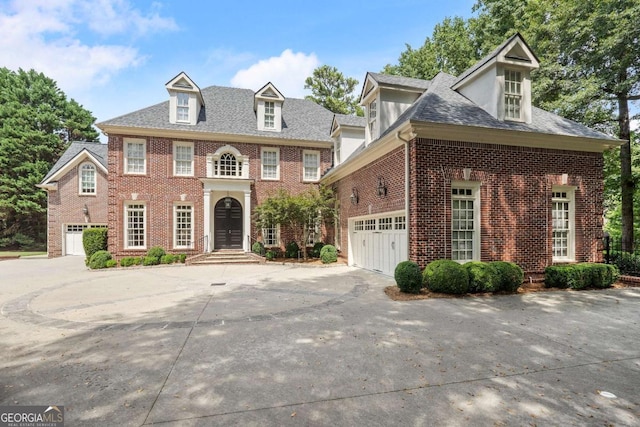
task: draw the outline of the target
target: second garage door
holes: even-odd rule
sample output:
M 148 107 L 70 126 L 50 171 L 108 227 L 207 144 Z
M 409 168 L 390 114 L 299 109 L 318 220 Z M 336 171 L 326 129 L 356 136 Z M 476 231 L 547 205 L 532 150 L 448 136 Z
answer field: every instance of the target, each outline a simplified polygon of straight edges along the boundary
M 377 215 L 354 218 L 349 221 L 349 230 L 350 264 L 387 275 L 393 276 L 396 265 L 400 262 L 408 259 L 406 217 L 404 213 L 393 213 L 391 214 Z

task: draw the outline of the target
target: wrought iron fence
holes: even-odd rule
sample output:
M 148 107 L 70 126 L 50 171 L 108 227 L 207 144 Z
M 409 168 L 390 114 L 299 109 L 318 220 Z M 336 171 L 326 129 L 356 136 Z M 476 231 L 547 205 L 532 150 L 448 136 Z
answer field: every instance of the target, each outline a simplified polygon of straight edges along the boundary
M 605 235 L 603 239 L 603 256 L 605 263 L 616 265 L 619 269 L 621 274 L 635 276 L 640 276 L 640 241 L 635 241 L 633 245 L 630 245 L 632 250 L 623 251 L 623 242 L 621 238 L 615 238 L 608 235 Z

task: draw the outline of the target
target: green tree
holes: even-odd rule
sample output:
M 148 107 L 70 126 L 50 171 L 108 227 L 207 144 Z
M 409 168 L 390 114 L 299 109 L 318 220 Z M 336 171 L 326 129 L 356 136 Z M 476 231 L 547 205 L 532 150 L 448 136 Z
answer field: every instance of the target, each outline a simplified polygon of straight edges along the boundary
M 21 69 L 16 72 L 0 67 L 0 236 L 3 242 L 11 242 L 14 235 L 26 235 L 40 243 L 45 242 L 46 230 L 46 193 L 36 187 L 67 147 L 71 140 L 97 141 L 98 133 L 92 126 L 95 121 L 94 117 L 73 99 L 69 100 L 52 79 L 33 70 L 25 71 Z
M 275 195 L 269 197 L 254 209 L 254 217 L 259 228 L 268 228 L 278 224 L 291 230 L 294 236 L 294 240 L 303 251 L 304 259 L 308 259 L 305 247 L 309 237 L 309 224 L 317 220 L 328 222 L 335 218 L 335 203 L 333 193 L 330 188 L 322 186 L 312 188 L 302 193 L 293 195 L 281 188 Z
M 358 105 L 358 97 L 353 93 L 358 84 L 358 80 L 349 77 L 345 77 L 337 68 L 326 65 L 322 65 L 314 70 L 312 75 L 305 80 L 305 89 L 311 89 L 312 95 L 306 96 L 306 99 L 313 101 L 335 113 L 342 114 L 355 114 L 359 116 L 364 116 L 363 110 Z

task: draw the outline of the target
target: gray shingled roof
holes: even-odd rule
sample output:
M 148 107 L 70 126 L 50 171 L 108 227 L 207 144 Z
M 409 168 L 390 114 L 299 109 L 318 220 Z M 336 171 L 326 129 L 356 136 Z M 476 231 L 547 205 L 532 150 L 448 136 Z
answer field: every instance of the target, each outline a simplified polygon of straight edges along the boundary
M 343 126 L 360 127 L 366 127 L 367 119 L 363 117 L 353 115 L 335 114 L 335 119 L 339 125 Z
M 416 89 L 422 91 L 427 89 L 430 85 L 430 81 L 426 80 L 386 74 L 367 72 L 375 81 L 379 83 L 410 88 Z
M 406 121 L 449 124 L 482 128 L 500 129 L 536 133 L 602 139 L 615 140 L 615 138 L 589 128 L 583 125 L 538 108 L 532 106 L 532 123 L 528 124 L 523 122 L 505 121 L 498 120 L 468 99 L 450 88 L 455 83 L 456 78 L 445 73 L 439 73 L 431 82 L 429 89 L 386 130 L 381 137 L 392 132 Z
M 291 139 L 332 142 L 326 130 L 331 124 L 333 113 L 312 101 L 292 98 L 285 98 L 282 109 L 282 132 L 258 131 L 256 114 L 254 110 L 254 90 L 213 86 L 202 89 L 202 94 L 206 107 L 202 108 L 197 125 L 173 124 L 169 123 L 169 100 L 113 119 L 99 123 L 97 127 L 110 126 L 120 126 L 138 128 L 173 130 L 188 132 L 200 132 L 256 136 L 268 138 Z
M 68 148 L 54 165 L 44 178 L 41 183 L 45 182 L 84 150 L 86 150 L 90 153 L 103 165 L 106 170 L 107 166 L 107 144 L 84 142 L 72 142 Z

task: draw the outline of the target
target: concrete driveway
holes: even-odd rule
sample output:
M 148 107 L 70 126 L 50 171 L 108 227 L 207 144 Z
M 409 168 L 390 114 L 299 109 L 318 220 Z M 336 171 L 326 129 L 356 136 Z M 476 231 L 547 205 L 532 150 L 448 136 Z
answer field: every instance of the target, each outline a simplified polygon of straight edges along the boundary
M 640 425 L 640 288 L 613 290 L 395 302 L 384 296 L 383 287 L 393 284 L 392 279 L 349 267 L 302 267 L 278 265 L 181 267 L 177 266 L 97 271 L 87 271 L 81 257 L 0 261 L 0 405 L 65 405 L 66 426 L 106 425 L 111 426 L 311 425 L 370 426 L 409 425 L 577 425 Z M 601 391 L 613 392 L 615 398 L 602 397 Z

